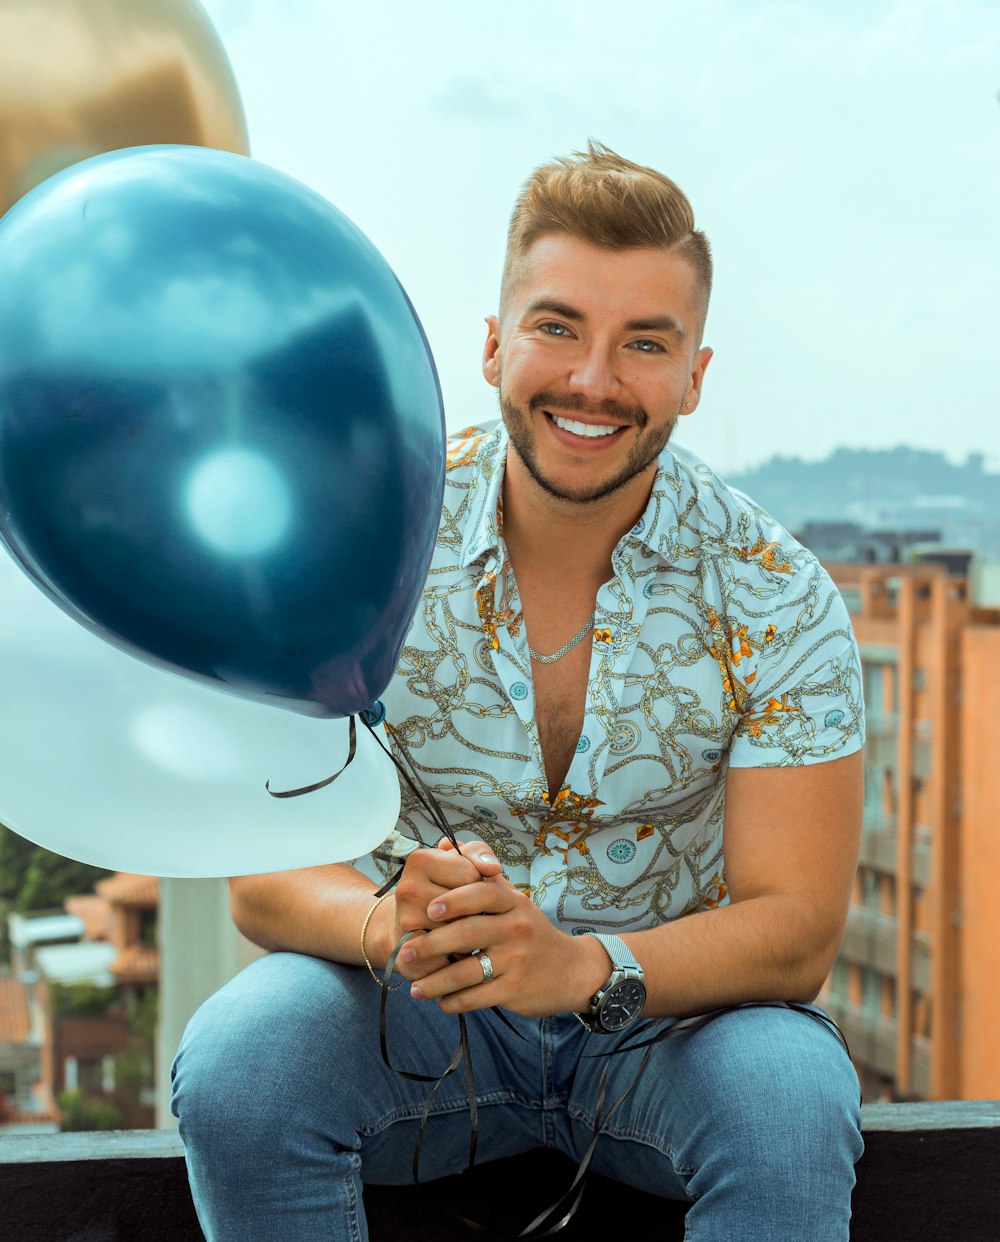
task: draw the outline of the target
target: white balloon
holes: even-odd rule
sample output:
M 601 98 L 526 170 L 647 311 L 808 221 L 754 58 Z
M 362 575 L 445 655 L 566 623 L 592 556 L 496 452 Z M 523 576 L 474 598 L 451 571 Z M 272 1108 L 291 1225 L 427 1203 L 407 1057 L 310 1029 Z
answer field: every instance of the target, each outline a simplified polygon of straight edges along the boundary
M 298 788 L 324 779 L 345 764 L 349 744 L 347 720 L 320 720 L 238 698 L 147 664 L 108 644 L 63 613 L 3 550 L 0 557 L 0 821 L 25 838 L 65 856 L 110 869 L 173 877 L 211 877 L 294 869 L 359 857 L 384 841 L 396 825 L 400 803 L 398 776 L 390 759 L 359 722 L 355 760 L 330 786 L 298 797 L 276 800 L 265 791 Z

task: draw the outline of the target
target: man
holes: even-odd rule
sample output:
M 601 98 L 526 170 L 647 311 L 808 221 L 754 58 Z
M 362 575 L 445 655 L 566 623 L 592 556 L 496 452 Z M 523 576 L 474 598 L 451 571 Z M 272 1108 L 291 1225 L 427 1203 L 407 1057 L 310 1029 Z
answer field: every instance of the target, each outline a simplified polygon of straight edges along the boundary
M 518 200 L 511 225 L 498 315 L 488 317 L 483 373 L 499 393 L 503 426 L 453 440 L 438 550 L 385 707 L 389 723 L 463 843 L 445 849 L 416 799 L 408 795 L 388 851 L 397 857 L 231 881 L 234 918 L 246 934 L 272 952 L 227 986 L 195 1018 L 177 1058 L 175 1096 L 197 1207 L 209 1239 L 365 1238 L 360 1182 L 407 1182 L 428 1088 L 386 1068 L 377 1049 L 378 975 L 398 947 L 396 989 L 386 996 L 392 1060 L 412 1074 L 439 1075 L 456 1043 L 456 1014 L 467 1014 L 477 1097 L 480 1160 L 549 1145 L 580 1159 L 598 1122 L 598 1077 L 607 1065 L 611 1100 L 635 1077 L 640 1051 L 593 1057 L 643 1021 L 715 1013 L 713 1020 L 656 1043 L 644 1074 L 600 1134 L 592 1167 L 620 1180 L 688 1201 L 691 1239 L 847 1239 L 853 1164 L 860 1153 L 857 1079 L 845 1051 L 816 1014 L 772 1002 L 812 1002 L 839 948 L 859 845 L 863 716 L 857 650 L 841 598 L 813 557 L 763 512 L 689 455 L 666 447 L 677 420 L 697 408 L 712 351 L 701 344 L 711 278 L 709 248 L 681 191 L 664 177 L 592 143 L 587 152 L 536 170 Z M 450 1075 L 433 1095 L 421 1148 L 421 1177 L 459 1172 L 468 1157 L 469 1112 L 463 1075 Z M 403 878 L 384 900 L 374 892 L 402 858 Z

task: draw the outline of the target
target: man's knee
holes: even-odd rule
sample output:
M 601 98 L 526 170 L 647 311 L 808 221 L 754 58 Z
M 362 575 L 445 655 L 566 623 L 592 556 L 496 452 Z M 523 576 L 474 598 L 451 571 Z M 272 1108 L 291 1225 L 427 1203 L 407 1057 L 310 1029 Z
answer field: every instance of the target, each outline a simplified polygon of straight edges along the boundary
M 315 1097 L 317 1082 L 332 1046 L 349 1061 L 350 1053 L 344 1042 L 355 1024 L 345 1018 L 358 1008 L 353 993 L 361 971 L 297 954 L 278 953 L 257 960 L 207 1000 L 189 1021 L 172 1068 L 172 1109 L 187 1137 L 194 1132 L 223 1133 L 235 1124 L 244 1132 L 251 1118 L 256 1129 L 286 1123 L 290 1109 Z
M 706 1077 L 702 1079 L 706 1094 L 706 1122 L 731 1140 L 732 1149 L 741 1153 L 758 1171 L 769 1162 L 787 1170 L 790 1164 L 812 1160 L 822 1151 L 829 1160 L 839 1154 L 853 1163 L 861 1153 L 859 1084 L 850 1058 L 831 1028 L 817 1016 L 785 1008 L 751 1007 L 720 1017 L 700 1034 L 708 1036 L 699 1054 Z

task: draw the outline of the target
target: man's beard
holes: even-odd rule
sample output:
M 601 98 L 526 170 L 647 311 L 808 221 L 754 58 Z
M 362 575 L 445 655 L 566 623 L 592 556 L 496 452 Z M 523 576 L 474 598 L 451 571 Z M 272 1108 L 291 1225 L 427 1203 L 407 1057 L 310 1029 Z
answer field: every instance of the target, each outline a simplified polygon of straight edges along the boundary
M 618 472 L 609 478 L 596 481 L 590 489 L 571 490 L 558 485 L 541 470 L 535 448 L 535 438 L 528 417 L 522 408 L 515 405 L 506 398 L 501 387 L 498 394 L 502 414 L 512 446 L 534 481 L 549 495 L 561 500 L 584 504 L 598 501 L 621 489 L 653 464 L 668 442 L 681 410 L 659 431 L 643 434 L 651 419 L 642 407 L 624 405 L 610 401 L 592 407 L 570 396 L 559 396 L 542 391 L 535 395 L 529 403 L 529 413 L 543 409 L 550 411 L 562 409 L 599 416 L 606 416 L 610 422 L 635 426 L 638 431 L 627 459 Z

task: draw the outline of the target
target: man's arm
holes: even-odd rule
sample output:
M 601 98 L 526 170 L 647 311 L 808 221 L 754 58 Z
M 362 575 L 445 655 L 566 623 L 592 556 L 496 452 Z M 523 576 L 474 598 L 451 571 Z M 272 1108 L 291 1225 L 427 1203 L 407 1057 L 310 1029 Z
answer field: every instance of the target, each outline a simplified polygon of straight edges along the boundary
M 235 925 L 249 940 L 270 951 L 286 950 L 353 964 L 362 965 L 361 929 L 375 899 L 374 881 L 345 863 L 289 871 L 237 877 L 229 879 L 230 906 Z M 436 923 L 426 916 L 428 905 L 449 890 L 500 872 L 500 865 L 483 844 L 463 847 L 464 855 L 420 848 L 409 855 L 399 884 L 374 912 L 365 934 L 365 947 L 372 966 L 381 970 L 404 931 L 433 927 Z M 417 970 L 406 971 L 412 979 L 444 964 L 430 959 Z
M 727 775 L 724 850 L 730 905 L 671 922 L 651 931 L 625 936 L 646 971 L 650 996 L 649 1015 L 684 1015 L 750 999 L 813 1001 L 825 980 L 841 943 L 860 846 L 863 794 L 862 754 L 802 767 L 730 768 Z
M 360 948 L 360 927 L 373 902 L 374 884 L 366 876 L 346 864 L 335 864 L 291 871 L 236 877 L 229 879 L 230 908 L 235 925 L 252 942 L 269 951 L 286 950 L 346 962 L 363 964 Z M 379 925 L 391 911 L 376 911 L 382 915 Z
M 859 848 L 862 812 L 862 758 L 860 753 L 817 765 L 728 770 L 724 844 L 730 905 L 622 936 L 645 970 L 648 993 L 646 1016 L 682 1016 L 750 1000 L 813 1000 L 824 981 L 842 937 Z M 499 878 L 447 892 L 439 900 L 445 909 L 436 916 L 447 924 L 407 947 L 401 956 L 417 967 L 433 955 L 467 953 L 477 946 L 488 949 L 495 970 L 495 980 L 484 985 L 477 962 L 460 961 L 443 967 L 417 982 L 421 998 L 438 1000 L 446 1011 L 455 1012 L 497 1004 L 534 1017 L 568 1008 L 582 1011 L 611 972 L 606 953 L 591 937 L 573 937 L 556 930 L 531 902 Z

